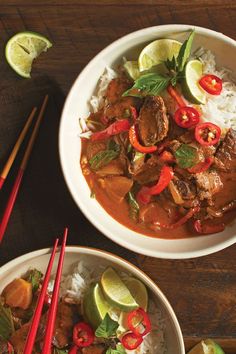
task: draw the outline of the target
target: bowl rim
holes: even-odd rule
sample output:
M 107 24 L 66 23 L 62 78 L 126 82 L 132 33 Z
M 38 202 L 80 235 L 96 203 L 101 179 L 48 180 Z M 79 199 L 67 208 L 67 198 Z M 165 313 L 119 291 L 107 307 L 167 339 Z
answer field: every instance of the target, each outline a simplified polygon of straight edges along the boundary
M 179 322 L 175 313 L 171 305 L 166 296 L 155 282 L 143 271 L 135 265 L 123 258 L 113 253 L 96 248 L 92 247 L 71 245 L 66 247 L 65 254 L 70 253 L 80 254 L 97 256 L 103 258 L 105 258 L 123 267 L 129 271 L 143 280 L 144 278 L 147 285 L 155 294 L 163 304 L 171 319 L 180 345 L 181 354 L 185 354 L 185 349 L 183 336 Z M 45 248 L 33 251 L 20 256 L 8 262 L 0 267 L 0 280 L 3 274 L 9 271 L 13 268 L 25 262 L 40 256 L 47 255 L 51 255 L 52 248 Z M 56 252 L 59 253 L 59 250 Z
M 70 180 L 69 173 L 66 168 L 64 153 L 64 141 L 63 137 L 64 133 L 63 128 L 67 110 L 72 92 L 76 86 L 78 81 L 82 80 L 83 77 L 86 76 L 90 69 L 97 60 L 100 57 L 104 56 L 111 48 L 115 47 L 123 42 L 130 40 L 134 36 L 149 34 L 153 31 L 183 32 L 195 29 L 196 33 L 208 35 L 213 38 L 221 39 L 231 45 L 236 46 L 236 41 L 233 39 L 219 32 L 206 28 L 198 26 L 182 24 L 165 24 L 167 25 L 152 26 L 137 30 L 125 35 L 111 43 L 95 55 L 80 72 L 76 78 L 69 91 L 66 98 L 61 115 L 61 121 L 60 119 L 58 142 L 60 163 L 63 175 L 68 189 L 74 201 L 79 208 L 92 225 L 98 229 L 102 234 L 109 238 L 114 242 L 128 249 L 131 249 L 131 244 L 124 239 L 117 239 L 115 235 L 103 226 L 97 219 L 93 218 L 88 209 L 84 205 L 83 201 L 76 197 L 75 193 L 73 192 L 74 187 Z M 159 251 L 155 249 L 144 250 L 136 244 L 132 244 L 132 250 L 137 253 L 157 258 L 172 259 L 185 259 L 194 258 L 211 254 L 222 250 L 236 243 L 236 234 L 227 239 L 220 242 L 214 245 L 203 248 L 197 250 L 180 252 L 165 251 Z M 178 243 L 181 239 L 170 239 L 174 243 Z M 139 235 L 148 239 L 151 237 L 135 232 Z M 166 239 L 162 239 L 163 242 L 170 241 Z M 128 231 L 131 230 L 123 225 Z M 120 223 L 116 220 L 119 225 Z

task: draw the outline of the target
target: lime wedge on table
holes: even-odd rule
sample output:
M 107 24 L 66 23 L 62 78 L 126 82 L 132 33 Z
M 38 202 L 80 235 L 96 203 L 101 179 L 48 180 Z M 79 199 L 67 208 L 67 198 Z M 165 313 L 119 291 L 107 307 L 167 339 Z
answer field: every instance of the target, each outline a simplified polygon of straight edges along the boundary
M 206 339 L 197 344 L 193 349 L 188 352 L 188 354 L 225 354 L 221 347 L 211 339 Z
M 83 313 L 86 319 L 93 327 L 93 328 L 97 328 L 101 322 L 104 318 L 110 307 L 103 295 L 101 288 L 99 284 L 92 284 L 88 291 L 87 292 L 84 297 L 83 304 Z
M 162 62 L 173 58 L 173 56 L 177 57 L 178 54 L 182 43 L 175 40 L 169 39 L 159 39 L 152 42 L 146 46 L 144 48 L 141 52 L 138 59 L 139 69 L 141 71 L 148 70 L 152 67 L 162 63 Z
M 198 83 L 203 74 L 203 63 L 199 60 L 194 59 L 196 60 L 190 60 L 187 64 L 185 70 L 185 81 L 184 85 L 183 92 L 187 99 L 194 103 L 200 104 L 204 104 L 206 101 L 206 93 L 202 89 Z
M 126 61 L 124 65 L 124 67 L 126 71 L 130 77 L 131 79 L 136 80 L 140 75 L 140 73 L 138 63 L 137 61 Z
M 110 267 L 106 269 L 102 275 L 101 280 L 101 286 L 106 299 L 111 305 L 117 308 L 127 312 L 137 308 L 138 304 L 137 303 L 125 284 L 113 268 Z
M 26 78 L 30 78 L 30 74 L 33 60 L 39 56 L 41 52 L 45 51 L 52 46 L 52 43 L 45 37 L 37 33 L 31 32 L 20 32 L 13 36 L 7 43 L 5 50 L 5 55 L 8 62 L 11 67 L 21 76 Z

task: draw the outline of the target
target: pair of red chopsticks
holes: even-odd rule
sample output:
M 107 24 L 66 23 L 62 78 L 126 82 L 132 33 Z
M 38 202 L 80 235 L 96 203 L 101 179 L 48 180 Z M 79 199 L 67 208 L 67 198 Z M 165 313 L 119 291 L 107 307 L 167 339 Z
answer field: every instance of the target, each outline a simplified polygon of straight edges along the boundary
M 6 206 L 2 219 L 0 223 L 0 242 L 1 244 L 13 207 L 16 199 L 27 164 L 41 123 L 48 100 L 48 95 L 46 95 L 40 109 L 38 117 L 33 130 L 27 146 L 21 163 L 18 172 Z M 26 123 L 18 138 L 16 143 L 2 171 L 0 175 L 0 189 L 1 189 L 6 179 L 9 172 L 18 152 L 21 145 L 26 135 L 31 124 L 37 109 L 35 106 L 28 118 Z
M 63 240 L 59 259 L 55 281 L 53 291 L 52 300 L 49 309 L 46 326 L 46 330 L 44 338 L 43 348 L 41 354 L 50 354 L 51 352 L 52 338 L 54 330 L 58 302 L 60 283 L 64 258 L 68 229 L 66 228 L 64 232 Z M 46 294 L 49 280 L 55 256 L 57 248 L 58 243 L 58 239 L 56 239 L 44 279 L 39 297 L 37 303 L 36 308 L 28 335 L 24 350 L 24 354 L 30 354 L 33 352 L 33 348 L 38 328 Z

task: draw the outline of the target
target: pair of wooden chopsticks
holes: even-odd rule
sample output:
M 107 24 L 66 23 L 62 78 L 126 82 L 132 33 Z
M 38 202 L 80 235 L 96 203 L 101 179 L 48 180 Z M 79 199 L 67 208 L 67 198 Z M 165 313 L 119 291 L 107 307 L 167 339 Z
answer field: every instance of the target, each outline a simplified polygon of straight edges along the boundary
M 39 128 L 41 123 L 48 100 L 48 95 L 46 95 L 40 109 L 38 117 L 33 130 L 21 163 L 18 172 L 6 206 L 0 225 L 0 243 L 1 243 L 13 208 L 21 183 L 33 146 L 38 133 Z M 37 109 L 35 106 L 28 118 L 26 123 L 22 131 L 19 136 L 17 141 L 1 173 L 0 178 L 0 189 L 1 189 L 5 181 L 17 154 L 31 124 Z
M 63 240 L 59 259 L 55 281 L 53 291 L 52 300 L 49 309 L 46 326 L 46 331 L 45 333 L 42 354 L 50 354 L 51 352 L 52 338 L 54 330 L 58 302 L 60 283 L 63 265 L 68 229 L 66 228 L 64 232 Z M 58 239 L 56 239 L 44 279 L 40 293 L 37 303 L 35 312 L 32 320 L 31 325 L 26 342 L 24 350 L 24 354 L 30 354 L 33 352 L 33 348 L 39 324 L 43 306 L 45 297 L 52 268 L 57 248 L 58 243 Z

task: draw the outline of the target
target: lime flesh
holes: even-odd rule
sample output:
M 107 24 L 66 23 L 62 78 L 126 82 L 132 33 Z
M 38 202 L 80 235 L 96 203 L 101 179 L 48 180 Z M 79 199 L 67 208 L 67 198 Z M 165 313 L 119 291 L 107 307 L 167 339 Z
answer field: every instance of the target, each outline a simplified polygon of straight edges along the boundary
M 30 74 L 32 66 L 33 60 L 39 56 L 43 51 L 45 51 L 52 46 L 52 43 L 45 37 L 37 33 L 33 32 L 20 32 L 15 35 L 8 41 L 5 49 L 5 53 L 6 59 L 11 67 L 21 76 L 26 78 L 30 78 Z
M 102 275 L 101 280 L 101 286 L 105 297 L 108 302 L 113 306 L 121 310 L 126 312 L 131 311 L 134 309 L 138 308 L 138 305 L 125 284 L 113 268 L 110 267 L 106 269 Z
M 101 288 L 99 284 L 93 284 L 89 289 L 85 295 L 84 297 L 83 304 L 83 313 L 87 321 L 91 324 L 94 329 L 96 329 L 104 318 L 107 312 L 109 311 L 110 307 L 103 295 Z
M 189 351 L 188 354 L 225 354 L 221 347 L 215 342 L 214 341 L 210 339 L 206 339 L 197 344 L 194 348 Z
M 203 74 L 203 65 L 201 61 L 197 60 L 190 60 L 187 64 L 185 70 L 185 77 L 184 88 L 183 92 L 187 99 L 192 102 L 198 104 L 204 104 L 206 101 L 206 93 L 202 89 L 199 84 L 199 81 Z
M 162 63 L 162 62 L 173 58 L 173 56 L 177 57 L 178 54 L 182 43 L 175 40 L 169 39 L 159 39 L 152 42 L 146 46 L 144 48 L 141 52 L 138 59 L 139 70 L 142 71 L 148 70 L 152 67 Z

